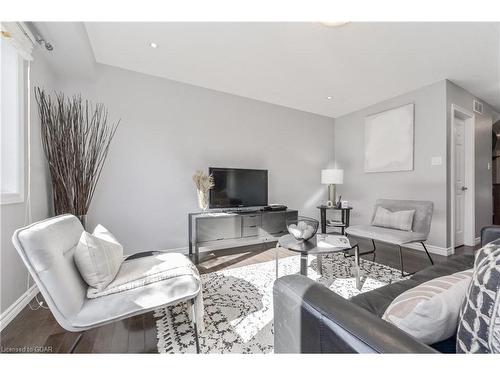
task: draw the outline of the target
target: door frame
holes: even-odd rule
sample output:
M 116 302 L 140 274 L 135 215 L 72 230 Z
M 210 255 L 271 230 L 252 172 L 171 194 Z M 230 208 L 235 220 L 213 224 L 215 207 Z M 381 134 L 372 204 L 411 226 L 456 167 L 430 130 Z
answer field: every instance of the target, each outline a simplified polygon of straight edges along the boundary
M 451 245 L 453 253 L 455 249 L 455 206 L 456 208 L 455 180 L 455 118 L 459 117 L 465 122 L 464 133 L 465 138 L 464 142 L 465 148 L 464 164 L 465 172 L 465 185 L 467 186 L 469 194 L 465 194 L 464 211 L 464 246 L 475 246 L 475 117 L 474 113 L 453 103 L 451 105 L 451 134 L 450 179 L 450 216 L 451 223 L 450 227 Z

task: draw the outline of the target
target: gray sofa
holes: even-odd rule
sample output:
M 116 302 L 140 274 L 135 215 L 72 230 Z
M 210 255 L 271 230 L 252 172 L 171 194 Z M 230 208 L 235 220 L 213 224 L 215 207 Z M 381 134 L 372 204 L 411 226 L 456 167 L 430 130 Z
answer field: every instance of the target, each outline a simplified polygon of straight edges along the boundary
M 412 227 L 412 231 L 406 231 L 376 226 L 371 224 L 350 226 L 346 230 L 346 235 L 373 240 L 373 250 L 362 254 L 375 253 L 376 249 L 375 241 L 381 242 L 398 246 L 399 249 L 401 272 L 405 276 L 402 249 L 403 245 L 414 243 L 421 243 L 432 265 L 433 261 L 424 243 L 427 239 L 430 231 L 431 223 L 433 212 L 433 202 L 427 201 L 404 200 L 378 199 L 375 204 L 371 223 L 379 206 L 387 209 L 392 212 L 406 210 L 415 210 Z
M 430 346 L 419 341 L 381 318 L 386 309 L 395 298 L 403 292 L 434 278 L 472 268 L 474 264 L 474 254 L 464 254 L 451 257 L 444 262 L 429 267 L 416 273 L 412 277 L 356 296 L 348 300 L 338 295 L 319 283 L 300 275 L 293 275 L 282 277 L 275 282 L 273 290 L 274 298 L 274 344 L 276 353 L 453 353 L 457 350 L 456 335 Z M 481 234 L 482 245 L 500 238 L 500 227 L 485 227 Z M 466 321 L 469 325 L 473 325 L 470 321 Z M 466 315 L 465 320 L 471 318 Z

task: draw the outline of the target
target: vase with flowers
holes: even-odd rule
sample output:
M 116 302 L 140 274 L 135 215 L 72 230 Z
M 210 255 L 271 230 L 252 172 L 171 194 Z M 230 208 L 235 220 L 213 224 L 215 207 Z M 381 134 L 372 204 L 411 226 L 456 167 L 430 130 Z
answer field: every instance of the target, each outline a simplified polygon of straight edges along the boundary
M 208 175 L 199 170 L 193 175 L 193 180 L 196 186 L 197 190 L 199 208 L 205 213 L 208 209 L 209 201 L 209 192 L 214 186 L 214 180 L 212 175 Z

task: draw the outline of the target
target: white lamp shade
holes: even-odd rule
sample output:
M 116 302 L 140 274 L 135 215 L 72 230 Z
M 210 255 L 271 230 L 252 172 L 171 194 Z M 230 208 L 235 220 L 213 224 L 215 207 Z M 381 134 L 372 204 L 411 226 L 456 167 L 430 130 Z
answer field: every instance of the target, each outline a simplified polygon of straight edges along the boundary
M 343 182 L 343 174 L 344 174 L 342 169 L 323 169 L 321 172 L 321 183 L 324 184 L 342 184 Z

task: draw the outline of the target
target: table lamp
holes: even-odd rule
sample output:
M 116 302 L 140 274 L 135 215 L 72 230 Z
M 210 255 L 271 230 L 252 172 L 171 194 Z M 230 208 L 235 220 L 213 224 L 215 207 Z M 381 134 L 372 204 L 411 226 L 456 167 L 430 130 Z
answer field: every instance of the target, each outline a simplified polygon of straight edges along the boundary
M 327 205 L 332 206 L 330 205 L 335 205 L 336 201 L 336 184 L 343 184 L 343 169 L 323 169 L 321 172 L 321 184 L 328 184 L 328 190 L 329 192 L 328 197 L 329 201 L 328 201 Z

